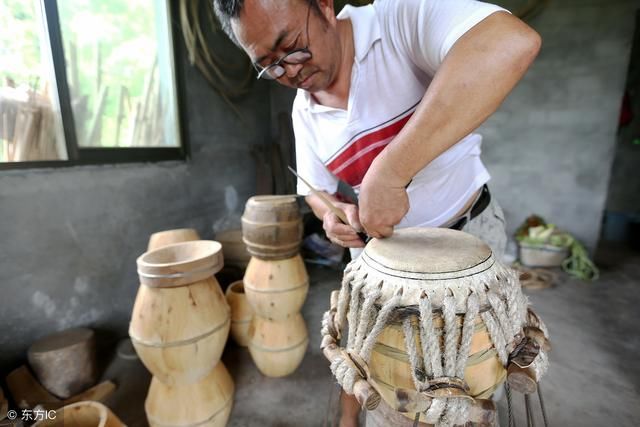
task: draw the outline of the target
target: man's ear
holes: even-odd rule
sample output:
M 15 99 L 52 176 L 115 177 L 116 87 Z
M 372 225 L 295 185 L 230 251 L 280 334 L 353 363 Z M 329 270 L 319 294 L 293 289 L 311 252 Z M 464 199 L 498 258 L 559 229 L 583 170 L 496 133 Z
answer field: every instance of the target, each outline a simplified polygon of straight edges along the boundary
M 316 0 L 320 11 L 327 21 L 333 25 L 336 21 L 336 17 L 334 7 L 334 0 Z

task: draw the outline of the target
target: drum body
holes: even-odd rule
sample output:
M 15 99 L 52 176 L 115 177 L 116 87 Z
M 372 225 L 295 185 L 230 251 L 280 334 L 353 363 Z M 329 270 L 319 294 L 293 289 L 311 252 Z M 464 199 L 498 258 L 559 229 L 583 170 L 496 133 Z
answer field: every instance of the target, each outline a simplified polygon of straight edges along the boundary
M 201 240 L 196 230 L 189 228 L 183 228 L 181 229 L 174 229 L 157 232 L 152 234 L 149 239 L 147 251 L 149 251 L 157 249 L 170 244 L 199 240 Z
M 231 336 L 237 344 L 243 347 L 247 347 L 249 342 L 249 337 L 248 333 L 251 320 L 253 316 L 253 310 L 247 300 L 242 281 L 236 281 L 229 285 L 225 293 L 229 305 L 231 310 Z
M 193 241 L 169 245 L 144 254 L 138 260 L 138 271 L 141 283 L 134 305 L 129 331 L 132 342 L 141 360 L 153 375 L 166 384 L 185 384 L 197 382 L 209 373 L 220 359 L 230 329 L 230 310 L 224 295 L 214 275 L 223 266 L 220 243 L 209 241 Z
M 233 405 L 234 383 L 225 366 L 220 361 L 208 375 L 196 383 L 173 386 L 169 386 L 153 377 L 145 403 L 145 409 L 149 423 L 151 427 L 182 427 L 187 426 L 224 427 L 228 420 Z
M 255 313 L 265 318 L 273 320 L 282 320 L 289 319 L 300 311 L 305 301 L 309 286 L 309 278 L 302 258 L 299 254 L 289 258 L 280 260 L 264 260 L 254 257 L 250 261 L 243 279 L 246 296 Z
M 293 373 L 303 360 L 309 340 L 306 324 L 301 314 L 297 313 L 287 320 L 274 321 L 257 316 L 253 317 L 249 330 L 249 351 L 259 370 L 268 377 L 282 377 Z
M 221 243 L 224 257 L 225 266 L 232 266 L 243 269 L 246 269 L 247 266 L 251 257 L 247 249 L 246 245 L 242 239 L 242 229 L 232 229 L 216 233 L 215 240 Z
M 284 196 L 254 196 L 247 201 L 242 219 L 242 228 L 243 240 L 247 247 L 248 252 L 255 257 L 272 260 L 289 258 L 297 254 L 302 240 L 303 228 L 302 220 L 295 195 Z
M 109 408 L 100 402 L 94 401 L 81 401 L 63 407 L 55 411 L 55 418 L 38 421 L 32 426 L 43 427 L 123 427 L 125 426 L 119 418 L 111 412 Z
M 350 393 L 362 396 L 362 389 L 373 390 L 383 399 L 386 405 L 412 421 L 418 412 L 420 422 L 437 425 L 445 415 L 450 422 L 463 424 L 471 420 L 470 413 L 487 420 L 486 401 L 506 378 L 509 355 L 522 340 L 527 314 L 527 301 L 522 293 L 515 273 L 502 265 L 494 258 L 489 247 L 478 239 L 465 233 L 447 229 L 410 228 L 396 231 L 391 238 L 372 240 L 361 255 L 347 267 L 340 292 L 323 321 L 323 350 L 332 363 L 331 368 L 339 383 Z M 346 348 L 336 350 L 343 327 L 348 328 Z

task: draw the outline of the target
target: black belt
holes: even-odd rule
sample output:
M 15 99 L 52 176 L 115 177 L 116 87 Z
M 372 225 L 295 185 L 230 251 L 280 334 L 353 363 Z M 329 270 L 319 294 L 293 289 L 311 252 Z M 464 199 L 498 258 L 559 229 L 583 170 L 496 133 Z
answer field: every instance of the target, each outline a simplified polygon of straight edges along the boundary
M 486 184 L 481 188 L 481 193 L 474 204 L 472 206 L 469 212 L 469 214 L 462 217 L 449 227 L 450 229 L 461 230 L 468 222 L 476 217 L 482 213 L 486 208 L 489 204 L 491 200 L 491 196 L 487 185 Z

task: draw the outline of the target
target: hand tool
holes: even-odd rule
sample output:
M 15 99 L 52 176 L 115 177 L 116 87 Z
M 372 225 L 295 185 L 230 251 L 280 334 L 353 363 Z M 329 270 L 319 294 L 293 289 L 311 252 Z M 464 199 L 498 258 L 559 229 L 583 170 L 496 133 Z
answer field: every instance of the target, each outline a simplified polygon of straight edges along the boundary
M 308 182 L 303 178 L 290 166 L 287 168 L 308 187 L 313 195 L 317 196 L 330 210 L 333 213 L 339 218 L 341 222 L 347 225 L 351 226 L 344 211 L 336 206 L 321 192 L 317 190 Z M 363 232 L 359 232 L 354 229 L 360 238 L 366 243 L 371 239 L 367 234 Z

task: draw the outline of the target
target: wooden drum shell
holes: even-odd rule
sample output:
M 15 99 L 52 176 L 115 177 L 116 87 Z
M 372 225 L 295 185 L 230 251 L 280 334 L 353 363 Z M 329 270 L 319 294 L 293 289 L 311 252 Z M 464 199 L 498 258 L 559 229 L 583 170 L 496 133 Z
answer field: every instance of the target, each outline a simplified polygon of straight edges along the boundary
M 227 339 L 230 327 L 230 311 L 225 297 L 213 273 L 218 271 L 222 263 L 217 260 L 218 246 L 212 244 L 217 242 L 197 241 L 166 246 L 141 256 L 138 261 L 141 283 L 134 305 L 129 331 L 132 342 L 140 358 L 150 372 L 160 380 L 168 384 L 185 384 L 197 382 L 209 373 L 218 362 Z M 177 257 L 176 262 L 170 263 L 172 251 Z
M 248 302 L 253 307 L 255 314 L 274 320 L 285 320 L 300 312 L 307 296 L 309 285 L 309 278 L 301 255 L 281 260 L 262 260 L 258 258 L 252 258 L 247 268 L 243 281 Z
M 124 427 L 124 425 L 118 417 L 112 413 L 110 409 L 102 403 L 94 401 L 82 401 L 65 406 L 55 411 L 55 419 L 48 419 L 36 422 L 33 426 L 42 427 Z
M 165 384 L 153 377 L 145 403 L 145 409 L 149 423 L 151 427 L 185 427 L 189 426 L 216 427 L 224 427 L 228 421 L 233 404 L 234 384 L 232 378 L 224 365 L 220 361 L 206 377 L 194 384 L 172 385 Z
M 196 230 L 189 228 L 184 228 L 180 229 L 174 229 L 157 232 L 152 234 L 149 239 L 147 251 L 149 251 L 157 249 L 167 245 L 182 242 L 200 240 L 200 238 Z
M 287 320 L 279 321 L 274 321 L 254 316 L 249 329 L 249 351 L 259 370 L 268 377 L 282 377 L 293 373 L 303 360 L 309 340 L 306 324 L 302 315 L 298 313 Z
M 231 335 L 235 342 L 240 346 L 247 347 L 249 342 L 249 337 L 248 333 L 251 320 L 253 316 L 253 310 L 247 299 L 242 281 L 236 281 L 229 285 L 225 294 L 231 310 Z
M 406 349 L 406 343 L 402 325 L 398 323 L 390 323 L 384 328 L 374 346 L 369 364 L 369 368 L 372 376 L 375 381 L 375 387 L 386 402 L 395 402 L 393 387 L 399 387 L 409 389 L 416 389 L 411 374 L 411 369 Z M 465 369 L 464 380 L 469 386 L 471 396 L 477 399 L 488 399 L 506 378 L 506 370 L 500 362 L 485 325 L 480 317 L 476 317 L 474 332 L 471 342 L 468 361 Z M 418 356 L 422 358 L 419 332 L 416 315 L 411 317 L 414 328 L 414 337 L 418 351 Z M 434 326 L 440 330 L 443 326 L 442 318 L 438 315 L 434 317 Z M 461 334 L 463 316 L 457 315 L 458 333 Z M 413 419 L 416 414 L 402 414 Z M 443 337 L 440 341 L 442 352 L 444 349 Z M 421 421 L 425 420 L 421 415 Z
M 302 221 L 295 195 L 283 196 L 254 196 L 247 201 L 242 219 L 242 229 L 243 239 L 248 251 L 252 256 L 272 260 L 289 258 L 297 254 L 302 241 L 303 229 Z

